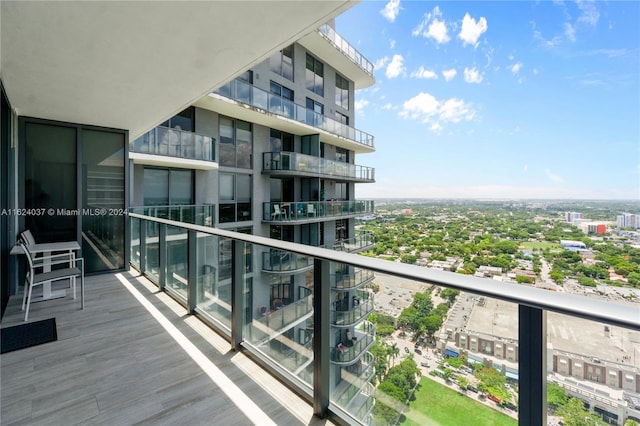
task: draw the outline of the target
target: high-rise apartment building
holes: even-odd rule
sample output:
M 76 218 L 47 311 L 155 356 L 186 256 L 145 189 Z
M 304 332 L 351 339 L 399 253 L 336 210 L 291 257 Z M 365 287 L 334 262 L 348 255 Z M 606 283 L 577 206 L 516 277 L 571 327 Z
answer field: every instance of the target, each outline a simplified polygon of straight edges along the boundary
M 298 41 L 282 49 L 130 144 L 129 157 L 133 164 L 131 206 L 145 206 L 146 211 L 172 217 L 171 211 L 182 211 L 180 219 L 185 221 L 185 212 L 198 223 L 293 242 L 354 252 L 368 248 L 373 244 L 371 236 L 357 232 L 356 221 L 359 216 L 373 213 L 373 202 L 356 199 L 356 184 L 374 182 L 374 169 L 356 163 L 356 155 L 374 151 L 374 136 L 355 128 L 355 90 L 374 84 L 373 65 L 338 35 L 331 23 L 323 25 Z M 266 355 L 287 368 L 288 372 L 311 385 L 312 379 L 313 298 L 314 292 L 312 259 L 273 249 L 263 250 L 254 247 L 246 256 L 246 319 L 248 340 Z M 332 351 L 329 376 L 332 399 L 355 417 L 366 422 L 373 406 L 373 357 L 367 350 L 375 342 L 375 328 L 365 319 L 373 310 L 373 294 L 362 288 L 373 279 L 373 273 L 334 263 L 331 272 L 331 331 Z M 205 238 L 198 242 L 218 259 L 218 269 L 203 262 L 199 272 L 210 284 L 202 293 L 201 304 L 209 304 L 211 320 L 225 322 L 231 312 L 221 307 L 231 296 L 230 241 L 214 242 Z M 186 238 L 177 238 L 167 247 L 175 267 L 169 262 L 169 285 L 180 291 L 187 279 L 183 251 Z
M 640 229 L 640 215 L 636 214 L 628 213 L 624 213 L 617 216 L 616 220 L 617 226 L 622 228 L 626 227 L 636 229 Z

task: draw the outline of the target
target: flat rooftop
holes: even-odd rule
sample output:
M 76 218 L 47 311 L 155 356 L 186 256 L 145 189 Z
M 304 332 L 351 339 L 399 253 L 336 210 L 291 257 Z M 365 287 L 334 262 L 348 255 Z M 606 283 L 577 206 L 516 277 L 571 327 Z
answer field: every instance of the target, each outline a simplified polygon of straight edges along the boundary
M 614 363 L 627 364 L 640 368 L 640 332 L 552 312 L 547 312 L 547 323 L 548 343 L 555 350 L 597 358 L 601 360 Z M 518 308 L 516 304 L 509 303 L 494 299 L 483 298 L 485 303 L 480 303 L 480 297 L 463 293 L 459 298 L 462 304 L 468 298 L 472 298 L 473 304 L 464 304 L 465 310 L 470 312 L 466 325 L 466 329 L 475 331 L 493 336 L 499 336 L 505 339 L 517 340 L 518 326 Z M 604 331 L 606 325 L 609 331 Z

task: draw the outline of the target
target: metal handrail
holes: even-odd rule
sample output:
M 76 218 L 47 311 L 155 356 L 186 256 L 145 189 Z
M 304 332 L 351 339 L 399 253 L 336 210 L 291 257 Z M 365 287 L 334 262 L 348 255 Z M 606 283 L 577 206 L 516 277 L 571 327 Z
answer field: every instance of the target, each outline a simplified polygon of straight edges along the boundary
M 188 229 L 215 236 L 223 237 L 276 249 L 288 251 L 326 261 L 344 263 L 365 269 L 427 284 L 432 284 L 530 307 L 631 329 L 638 329 L 638 308 L 634 306 L 587 298 L 572 294 L 553 292 L 536 288 L 500 282 L 472 276 L 420 267 L 415 265 L 387 261 L 345 252 L 338 252 L 333 250 L 242 233 L 146 216 L 130 212 L 130 217 Z

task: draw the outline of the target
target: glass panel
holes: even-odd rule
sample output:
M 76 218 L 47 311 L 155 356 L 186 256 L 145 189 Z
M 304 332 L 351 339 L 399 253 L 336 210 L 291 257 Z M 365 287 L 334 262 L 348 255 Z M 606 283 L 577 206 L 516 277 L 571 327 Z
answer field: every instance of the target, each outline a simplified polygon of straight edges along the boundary
M 222 172 L 219 176 L 219 199 L 227 201 L 228 200 L 234 200 L 235 198 L 234 193 L 235 195 L 234 188 L 234 175 L 230 174 L 222 174 Z
M 167 229 L 166 256 L 167 262 L 166 289 L 176 295 L 181 299 L 186 302 L 187 298 L 188 280 L 188 232 L 182 228 L 168 226 Z
M 189 170 L 170 170 L 169 199 L 169 204 L 184 205 L 194 204 L 193 193 L 193 171 Z
M 68 212 L 77 212 L 78 207 L 77 196 L 76 129 L 72 128 L 46 124 L 26 122 L 25 187 L 25 209 L 53 209 L 56 213 L 36 216 L 25 216 L 25 227 L 30 230 L 38 243 L 61 241 L 77 241 L 77 214 L 64 214 Z
M 369 350 L 374 356 L 377 376 L 382 380 L 376 391 L 376 403 L 373 412 L 375 418 L 382 421 L 402 414 L 407 424 L 463 424 L 471 415 L 476 424 L 492 425 L 496 424 L 517 425 L 518 369 L 518 305 L 435 286 L 425 288 L 425 284 L 402 280 L 402 286 L 380 276 L 375 277 L 384 289 L 376 294 L 376 304 L 382 308 L 376 319 L 376 329 L 386 334 L 394 331 L 394 318 L 400 329 L 400 334 L 393 333 L 389 342 L 379 341 Z M 403 375 L 408 386 L 396 392 L 384 378 L 416 370 L 419 375 L 417 380 L 409 375 Z M 419 384 L 408 405 L 408 410 L 400 401 L 406 401 L 415 382 Z M 390 353 L 394 366 L 383 359 Z
M 237 167 L 242 168 L 251 168 L 252 150 L 252 135 L 251 124 L 243 121 L 236 121 L 236 131 L 237 163 Z
M 153 281 L 157 283 L 159 282 L 159 250 L 158 227 L 158 223 L 149 221 L 145 221 L 143 225 L 146 229 L 146 235 L 144 244 L 146 245 L 145 274 Z
M 219 238 L 198 233 L 197 238 L 197 272 L 198 276 L 197 299 L 197 306 L 198 312 L 204 314 L 208 319 L 212 320 L 221 326 L 230 336 L 231 322 L 231 291 L 230 282 L 228 279 L 224 282 L 223 276 L 217 277 L 218 267 L 218 256 Z
M 124 170 L 124 149 L 125 139 L 124 134 L 111 132 L 83 129 L 82 133 L 83 157 L 83 179 L 85 186 L 83 193 L 83 206 L 82 227 L 83 235 L 82 244 L 83 256 L 85 260 L 85 272 L 89 273 L 123 268 L 125 264 L 124 255 L 125 244 L 124 237 L 125 233 L 124 194 L 125 185 Z
M 219 222 L 222 223 L 235 222 L 235 210 L 236 204 L 220 204 L 219 209 Z
M 144 200 L 144 206 L 162 206 L 170 204 L 168 196 L 169 192 L 169 171 L 166 169 L 144 168 L 143 186 Z
M 246 341 L 259 351 L 271 359 L 295 377 L 310 385 L 313 383 L 313 320 L 313 291 L 307 286 L 306 273 L 282 275 L 267 275 L 263 281 L 253 283 L 252 288 L 246 287 L 246 291 L 250 293 L 253 308 L 246 320 L 245 337 Z M 253 245 L 253 251 L 270 257 L 272 253 L 277 254 L 267 248 Z M 277 253 L 286 256 L 285 252 Z M 294 253 L 287 253 L 293 257 Z
M 131 244 L 130 249 L 131 263 L 140 269 L 140 220 L 136 218 L 131 218 Z
M 550 417 L 565 424 L 622 424 L 628 418 L 634 417 L 639 418 L 640 402 L 638 395 L 640 388 L 640 332 L 638 331 L 547 311 L 547 372 L 547 406 L 550 413 Z M 613 299 L 615 294 L 634 294 L 630 289 L 618 288 L 612 291 L 610 286 L 598 285 L 598 289 Z M 594 297 L 597 293 L 584 293 L 576 281 L 573 287 L 565 283 L 565 291 L 582 294 L 586 297 Z M 630 303 L 621 298 L 619 303 Z

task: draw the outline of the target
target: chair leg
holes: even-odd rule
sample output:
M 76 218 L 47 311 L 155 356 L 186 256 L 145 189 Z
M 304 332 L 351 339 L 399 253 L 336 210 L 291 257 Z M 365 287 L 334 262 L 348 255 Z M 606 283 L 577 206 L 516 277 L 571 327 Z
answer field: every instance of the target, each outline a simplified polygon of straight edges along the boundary
M 80 279 L 81 281 L 80 285 L 81 299 L 81 309 L 85 310 L 84 309 L 84 274 L 82 274 Z
M 23 297 L 21 309 L 23 311 L 25 310 L 25 306 L 27 295 L 27 293 L 29 285 L 28 281 L 28 277 L 25 277 L 25 280 L 23 292 Z
M 28 294 L 26 303 L 25 322 L 29 319 L 28 318 L 30 304 L 32 292 L 33 285 L 29 285 L 28 290 Z

